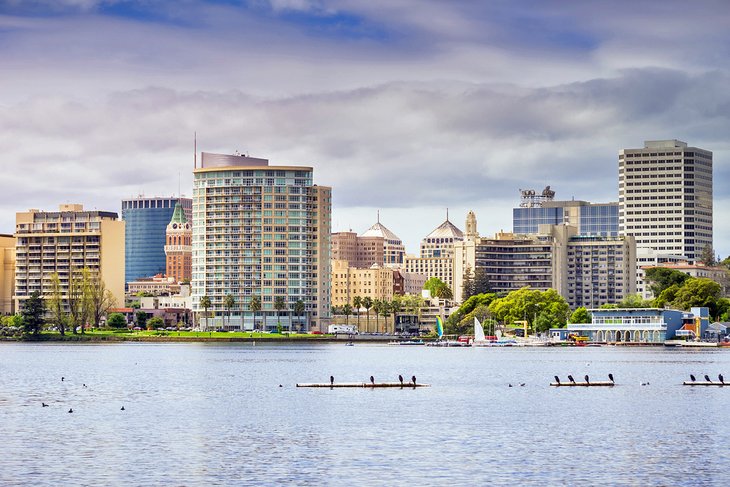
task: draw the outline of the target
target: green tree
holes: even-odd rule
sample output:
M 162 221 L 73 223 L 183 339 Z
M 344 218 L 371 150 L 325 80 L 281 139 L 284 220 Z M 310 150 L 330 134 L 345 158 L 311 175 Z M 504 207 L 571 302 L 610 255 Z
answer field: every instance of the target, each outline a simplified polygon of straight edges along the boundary
M 58 273 L 54 272 L 50 278 L 51 287 L 50 294 L 48 301 L 48 310 L 52 323 L 56 325 L 61 336 L 65 336 L 66 325 L 68 318 L 64 308 L 62 287 Z
M 137 324 L 137 326 L 144 329 L 146 326 L 148 316 L 146 312 L 139 310 L 135 312 L 135 320 Z
M 90 269 L 86 268 L 81 269 L 74 269 L 71 273 L 69 281 L 67 297 L 69 312 L 69 324 L 72 326 L 74 335 L 79 329 L 82 334 L 85 332 L 85 326 L 89 319 L 91 312 Z
M 373 302 L 373 310 L 375 313 L 376 317 L 376 321 L 375 332 L 378 333 L 380 332 L 379 323 L 379 318 L 381 313 L 382 307 L 382 301 L 379 299 L 375 299 Z
M 474 295 L 486 294 L 491 292 L 491 287 L 486 269 L 481 267 L 477 267 L 474 272 Z
M 341 310 L 346 319 L 346 324 L 349 324 L 349 316 L 352 315 L 352 306 L 348 303 L 346 303 L 346 304 L 342 306 Z
M 253 296 L 250 301 L 249 305 L 249 309 L 252 311 L 253 315 L 253 327 L 255 331 L 256 329 L 256 315 L 261 309 L 261 300 L 259 296 Z
M 390 308 L 393 314 L 393 318 L 392 322 L 393 326 L 392 328 L 394 335 L 396 331 L 396 324 L 398 313 L 400 313 L 403 308 L 403 297 L 397 294 L 390 303 Z
M 565 318 L 569 312 L 569 307 L 563 298 L 553 289 L 545 291 L 534 290 L 529 287 L 525 287 L 509 293 L 504 297 L 495 299 L 489 306 L 489 310 L 494 318 L 505 324 L 509 324 L 519 320 L 526 320 L 531 323 L 536 331 L 545 331 L 550 328 L 564 325 Z
M 718 263 L 717 262 L 716 256 L 713 248 L 710 244 L 706 244 L 703 248 L 701 254 L 700 260 L 704 265 L 709 267 L 714 266 Z
M 432 297 L 443 299 L 453 299 L 453 294 L 451 290 L 446 283 L 436 277 L 431 277 L 426 281 L 424 285 L 424 289 L 430 291 Z
M 462 302 L 468 299 L 475 294 L 475 287 L 474 274 L 470 266 L 467 266 L 464 272 L 463 278 L 462 289 Z
M 23 325 L 23 330 L 25 334 L 37 337 L 40 333 L 45 322 L 44 317 L 46 310 L 44 299 L 40 295 L 39 291 L 34 291 L 30 296 L 22 305 L 22 309 L 21 313 Z
M 152 330 L 164 328 L 164 321 L 161 317 L 157 316 L 150 318 L 146 323 L 147 327 L 148 330 Z
M 113 328 L 117 328 L 117 329 L 126 327 L 127 323 L 124 315 L 120 313 L 111 313 L 107 319 L 107 326 Z
M 590 314 L 585 307 L 578 307 L 572 314 L 570 317 L 570 322 L 579 324 L 584 323 L 591 323 L 592 319 Z
M 353 299 L 353 306 L 355 313 L 356 311 L 357 319 L 357 324 L 358 332 L 360 329 L 360 310 L 362 306 L 362 297 L 356 295 Z
M 281 327 L 280 316 L 280 312 L 285 309 L 286 309 L 286 302 L 284 298 L 280 296 L 277 296 L 274 301 L 274 309 L 276 310 L 277 314 L 277 328 L 280 329 Z
M 644 300 L 640 294 L 633 294 L 625 296 L 623 300 L 616 304 L 618 308 L 645 308 L 652 307 L 653 303 L 651 300 Z
M 208 315 L 209 315 L 208 311 L 212 304 L 210 299 L 207 295 L 203 295 L 200 299 L 199 305 L 203 308 L 204 312 L 203 317 L 204 317 L 205 329 L 207 332 L 208 328 Z
M 366 319 L 367 317 L 366 326 L 366 331 L 370 333 L 369 318 L 369 314 L 370 310 L 373 306 L 373 301 L 371 297 L 368 296 L 362 299 L 362 305 L 366 310 Z
M 385 299 L 381 300 L 380 313 L 384 318 L 384 322 L 383 333 L 387 333 L 388 319 L 389 315 L 390 317 L 391 307 L 391 303 Z
M 304 302 L 300 299 L 294 303 L 294 313 L 298 316 L 305 318 L 304 329 L 309 331 L 309 326 L 308 319 L 306 313 L 306 306 Z
M 235 304 L 235 299 L 231 294 L 227 294 L 224 298 L 223 304 L 226 310 L 227 318 L 227 326 L 231 327 L 230 326 L 230 321 L 231 311 Z
M 678 292 L 682 286 L 679 284 L 674 284 L 664 289 L 653 301 L 653 306 L 659 308 L 663 308 L 666 306 L 671 305 L 675 299 Z
M 718 302 L 721 296 L 721 285 L 707 278 L 689 278 L 677 292 L 675 298 L 671 303 L 679 309 L 688 310 L 692 307 L 709 307 L 710 316 L 717 316 Z
M 649 284 L 649 286 L 654 296 L 657 297 L 667 288 L 675 284 L 680 285 L 689 278 L 689 275 L 683 272 L 662 267 L 653 267 L 645 270 L 645 279 Z

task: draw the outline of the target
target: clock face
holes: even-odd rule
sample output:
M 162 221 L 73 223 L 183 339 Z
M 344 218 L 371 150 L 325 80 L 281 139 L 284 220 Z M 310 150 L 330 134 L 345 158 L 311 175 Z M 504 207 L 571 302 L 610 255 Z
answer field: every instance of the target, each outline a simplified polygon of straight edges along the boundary
M 175 223 L 173 223 L 172 227 L 173 229 L 177 229 L 177 224 Z

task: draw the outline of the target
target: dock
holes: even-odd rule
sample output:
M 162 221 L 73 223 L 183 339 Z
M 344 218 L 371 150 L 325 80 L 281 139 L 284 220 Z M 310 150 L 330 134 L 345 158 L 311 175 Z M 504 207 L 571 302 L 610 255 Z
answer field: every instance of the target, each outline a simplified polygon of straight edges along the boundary
M 682 385 L 689 386 L 721 386 L 719 387 L 726 386 L 730 386 L 730 383 L 719 382 L 695 381 L 696 382 L 689 381 L 685 381 Z
M 339 383 L 297 383 L 295 387 L 314 388 L 407 388 L 430 387 L 430 385 L 426 384 L 407 382 L 402 383 L 398 382 L 375 383 L 353 382 L 341 382 Z
M 549 386 L 558 387 L 610 387 L 615 385 L 615 383 L 610 381 L 601 381 L 597 382 L 551 382 Z

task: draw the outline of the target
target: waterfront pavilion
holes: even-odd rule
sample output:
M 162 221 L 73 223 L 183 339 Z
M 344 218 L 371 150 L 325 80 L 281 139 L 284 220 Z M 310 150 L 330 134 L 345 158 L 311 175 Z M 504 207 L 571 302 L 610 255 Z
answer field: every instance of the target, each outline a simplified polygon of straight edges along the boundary
M 591 309 L 592 322 L 588 324 L 569 324 L 567 328 L 569 332 L 589 337 L 592 342 L 618 343 L 622 342 L 637 343 L 662 343 L 677 336 L 677 332 L 688 322 L 697 322 L 700 329 L 700 336 L 709 323 L 707 308 L 692 308 L 690 313 L 678 310 L 651 308 L 615 308 L 613 309 Z

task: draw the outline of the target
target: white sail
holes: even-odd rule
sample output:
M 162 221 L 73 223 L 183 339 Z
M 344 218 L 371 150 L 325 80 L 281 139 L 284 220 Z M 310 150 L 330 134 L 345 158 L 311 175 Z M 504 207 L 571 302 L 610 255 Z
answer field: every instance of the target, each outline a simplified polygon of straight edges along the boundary
M 475 336 L 474 341 L 476 342 L 485 341 L 486 339 L 482 325 L 476 317 L 474 317 L 474 334 Z

